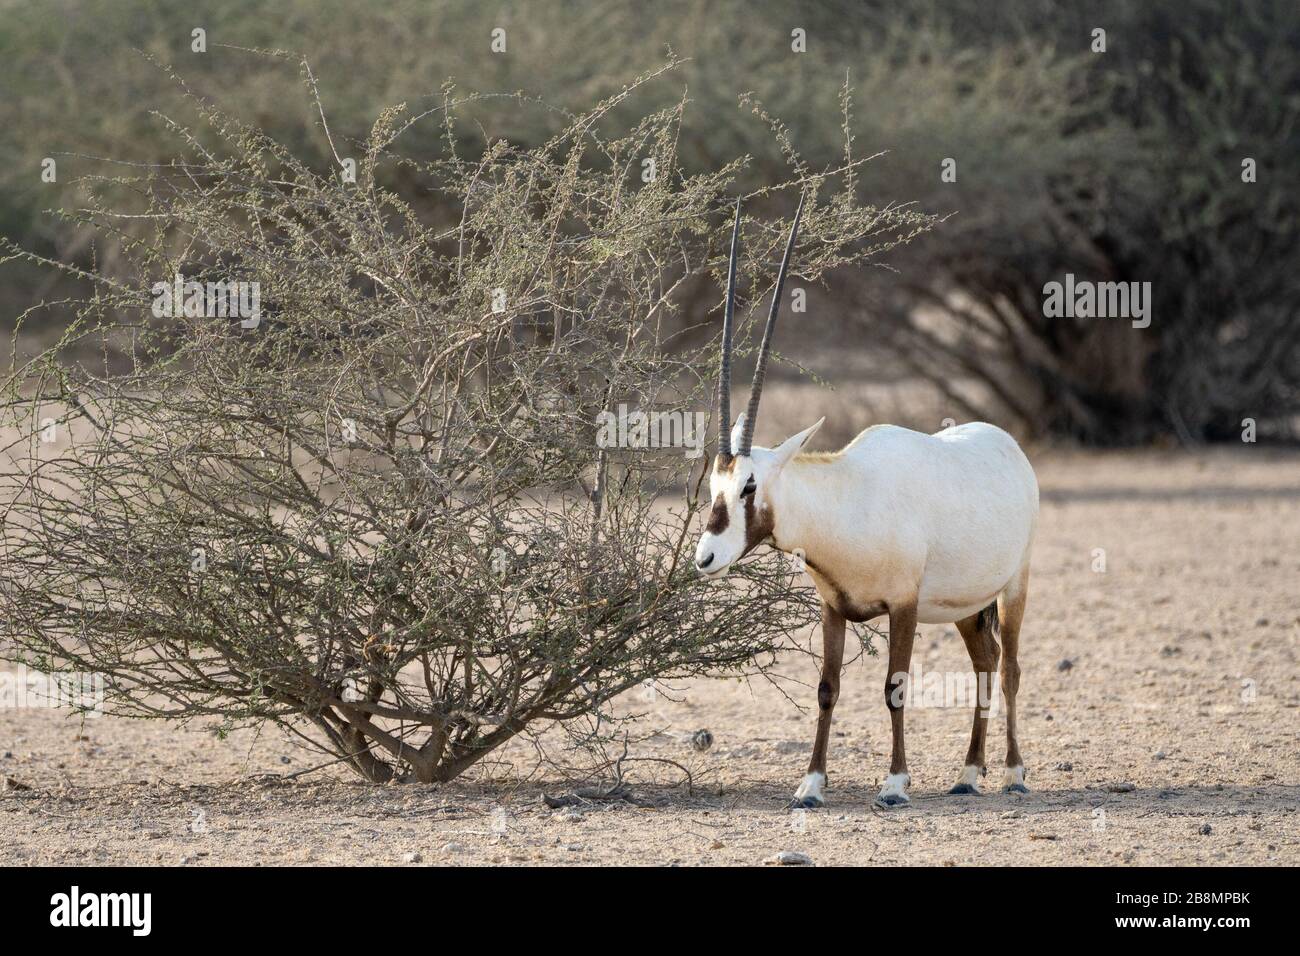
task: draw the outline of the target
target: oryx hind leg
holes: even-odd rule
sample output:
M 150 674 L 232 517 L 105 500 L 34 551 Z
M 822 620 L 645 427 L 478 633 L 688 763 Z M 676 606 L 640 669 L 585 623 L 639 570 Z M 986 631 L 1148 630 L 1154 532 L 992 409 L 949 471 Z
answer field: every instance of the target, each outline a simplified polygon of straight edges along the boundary
M 972 734 L 964 766 L 958 781 L 949 792 L 953 794 L 979 794 L 978 778 L 987 773 L 986 752 L 986 738 L 991 702 L 990 697 L 994 691 L 994 680 L 999 658 L 999 647 L 996 639 L 997 621 L 996 604 L 991 604 L 980 612 L 957 622 L 957 627 L 964 641 L 971 659 L 975 675 L 976 696 Z
M 1027 563 L 1017 577 L 1004 591 L 998 601 L 999 619 L 1003 653 L 1001 668 L 1001 684 L 1006 707 L 1007 744 L 1006 767 L 1002 789 L 1014 792 L 1028 792 L 1024 782 L 1026 773 L 1018 745 L 1016 718 L 1016 697 L 1019 685 L 1020 671 L 1018 660 L 1019 635 L 1026 605 L 1029 570 Z

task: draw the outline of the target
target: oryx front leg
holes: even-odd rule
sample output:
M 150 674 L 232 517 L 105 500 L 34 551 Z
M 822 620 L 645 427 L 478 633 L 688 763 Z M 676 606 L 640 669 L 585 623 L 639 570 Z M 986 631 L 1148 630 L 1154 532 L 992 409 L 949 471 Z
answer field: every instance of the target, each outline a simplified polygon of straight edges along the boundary
M 818 721 L 815 742 L 807 774 L 798 788 L 790 805 L 791 809 L 819 808 L 825 804 L 823 791 L 827 781 L 826 768 L 828 742 L 833 710 L 839 693 L 845 633 L 845 618 L 823 601 L 823 660 L 818 692 Z
M 906 789 L 910 782 L 905 753 L 904 736 L 904 704 L 917 618 L 915 601 L 903 606 L 890 606 L 889 611 L 889 657 L 885 688 L 885 701 L 891 717 L 893 744 L 890 771 L 876 802 L 888 807 L 909 803 Z

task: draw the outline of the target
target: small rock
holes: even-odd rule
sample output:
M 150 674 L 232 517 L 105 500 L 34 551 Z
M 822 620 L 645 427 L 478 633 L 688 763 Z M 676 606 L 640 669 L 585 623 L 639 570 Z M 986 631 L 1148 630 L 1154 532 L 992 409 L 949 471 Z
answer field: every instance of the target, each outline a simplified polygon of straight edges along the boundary
M 1258 627 L 1267 627 L 1271 621 L 1266 617 L 1259 617 L 1254 624 Z
M 1201 826 L 1198 831 L 1200 835 L 1209 835 L 1213 832 L 1213 828 L 1210 824 L 1206 823 Z
M 451 853 L 458 853 L 463 851 L 465 847 L 461 844 L 453 841 L 445 844 L 442 848 L 444 852 Z
M 1134 792 L 1136 788 L 1134 784 L 1130 782 L 1119 782 L 1121 783 L 1110 784 L 1107 789 L 1111 792 L 1120 793 Z
M 1072 659 L 1065 658 L 1058 662 L 1057 669 L 1058 671 L 1063 672 L 1071 670 L 1074 665 Z
M 1014 819 L 1022 817 L 1024 815 L 1018 810 L 1011 810 L 1002 813 L 1000 816 L 1001 819 Z
M 1072 762 L 1064 761 L 1065 762 L 1060 762 L 1055 765 L 1055 770 L 1066 772 L 1070 772 L 1074 769 Z
M 721 840 L 715 839 L 710 844 L 710 850 L 716 850 L 724 848 L 725 844 Z
M 703 752 L 709 750 L 712 746 L 714 742 L 713 734 L 707 729 L 698 729 L 691 737 L 691 745 L 693 749 L 699 752 Z
M 422 860 L 422 855 L 418 852 L 412 851 L 403 855 L 403 862 L 409 864 L 420 863 Z
M 180 865 L 186 865 L 191 862 L 191 858 L 187 855 L 183 855 L 180 859 Z
M 585 820 L 585 815 L 580 811 L 573 807 L 566 807 L 557 811 L 553 814 L 553 818 L 558 820 L 570 822 L 579 822 Z
M 797 866 L 807 866 L 814 865 L 811 857 L 806 854 L 795 851 L 781 851 L 763 860 L 765 864 L 774 865 Z
M 281 764 L 287 764 L 291 763 L 291 758 L 287 756 L 281 756 L 279 759 Z
M 1153 759 L 1158 760 L 1162 760 L 1166 759 L 1167 755 L 1163 750 L 1155 752 Z

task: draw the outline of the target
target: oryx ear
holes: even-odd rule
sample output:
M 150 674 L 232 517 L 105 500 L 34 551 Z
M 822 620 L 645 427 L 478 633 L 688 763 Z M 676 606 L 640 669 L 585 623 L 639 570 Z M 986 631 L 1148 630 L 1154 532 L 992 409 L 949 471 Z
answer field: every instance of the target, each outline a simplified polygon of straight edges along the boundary
M 742 412 L 736 419 L 733 425 L 730 438 L 730 443 L 733 454 L 737 452 L 740 447 L 741 438 L 743 434 L 747 413 Z
M 817 422 L 787 439 L 772 451 L 774 464 L 777 469 L 781 468 L 797 453 L 802 449 L 809 440 L 820 428 L 825 420 L 824 416 Z

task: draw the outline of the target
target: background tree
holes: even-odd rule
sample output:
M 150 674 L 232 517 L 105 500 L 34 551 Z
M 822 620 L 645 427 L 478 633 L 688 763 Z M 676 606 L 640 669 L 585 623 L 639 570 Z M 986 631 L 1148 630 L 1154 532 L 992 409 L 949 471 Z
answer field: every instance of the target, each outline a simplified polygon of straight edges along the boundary
M 787 156 L 734 105 L 747 90 L 787 121 L 809 169 L 824 169 L 842 154 L 845 134 L 835 110 L 808 108 L 831 101 L 848 74 L 857 101 L 872 104 L 854 127 L 855 156 L 889 151 L 870 167 L 869 189 L 947 216 L 947 228 L 890 260 L 898 274 L 842 275 L 830 284 L 802 343 L 831 361 L 856 356 L 855 377 L 880 382 L 922 378 L 950 416 L 987 418 L 1030 437 L 1058 436 L 1098 444 L 1236 439 L 1242 416 L 1258 418 L 1264 435 L 1293 436 L 1300 413 L 1300 325 L 1288 304 L 1300 300 L 1292 252 L 1297 214 L 1292 161 L 1298 150 L 1300 8 L 1291 0 L 1150 0 L 1063 4 L 1055 0 L 899 0 L 885 4 L 840 0 L 803 5 L 774 0 L 666 0 L 656 3 L 508 0 L 490 5 L 403 0 L 381 4 L 283 0 L 272 18 L 250 4 L 0 0 L 0 82 L 10 93 L 0 107 L 0 232 L 27 249 L 109 275 L 130 271 L 115 238 L 42 213 L 64 204 L 89 155 L 156 163 L 170 156 L 141 103 L 172 109 L 179 94 L 133 48 L 184 67 L 195 89 L 229 104 L 317 168 L 332 162 L 313 105 L 294 95 L 286 72 L 259 68 L 230 45 L 301 48 L 315 63 L 337 136 L 360 139 L 380 107 L 397 101 L 436 106 L 442 76 L 482 90 L 544 90 L 553 109 L 535 109 L 508 95 L 481 100 L 454 131 L 464 156 L 479 148 L 478 125 L 524 149 L 545 144 L 567 121 L 561 108 L 617 94 L 630 71 L 654 68 L 668 47 L 687 59 L 678 72 L 694 101 L 675 148 L 679 169 L 706 175 L 741 155 L 750 157 L 737 182 L 750 192 L 787 176 Z M 1153 326 L 1139 331 L 1120 322 L 1045 318 L 1041 289 L 1069 271 L 1086 280 L 1152 282 Z M 41 300 L 85 292 L 75 280 L 11 259 L 0 284 L 0 323 Z M 459 216 L 454 195 L 431 191 L 403 165 L 375 173 L 426 224 Z M 437 149 L 444 132 L 422 123 L 405 134 L 411 156 Z M 715 289 L 690 280 L 678 290 L 691 316 L 703 315 Z M 31 350 L 57 339 L 60 326 L 27 324 L 22 345 Z M 934 428 L 931 414 L 903 405 L 886 413 L 918 427 Z M 861 420 L 831 424 L 843 438 L 887 410 L 863 408 Z M 717 331 L 702 323 L 678 340 L 697 348 Z M 680 87 L 647 93 L 649 105 L 671 107 Z M 52 185 L 39 176 L 43 158 L 58 160 L 61 179 Z M 629 128 L 646 104 L 624 104 L 614 114 Z M 207 53 L 191 53 L 191 30 L 207 29 Z M 506 30 L 507 52 L 490 51 L 491 30 Z M 956 160 L 956 181 L 940 179 L 944 159 Z M 1240 179 L 1245 158 L 1255 162 L 1255 182 Z M 805 32 L 804 53 L 791 49 L 795 27 Z M 1093 52 L 1097 28 L 1106 30 L 1106 52 Z M 145 223 L 121 221 L 123 238 Z M 216 134 L 193 131 L 208 146 Z

